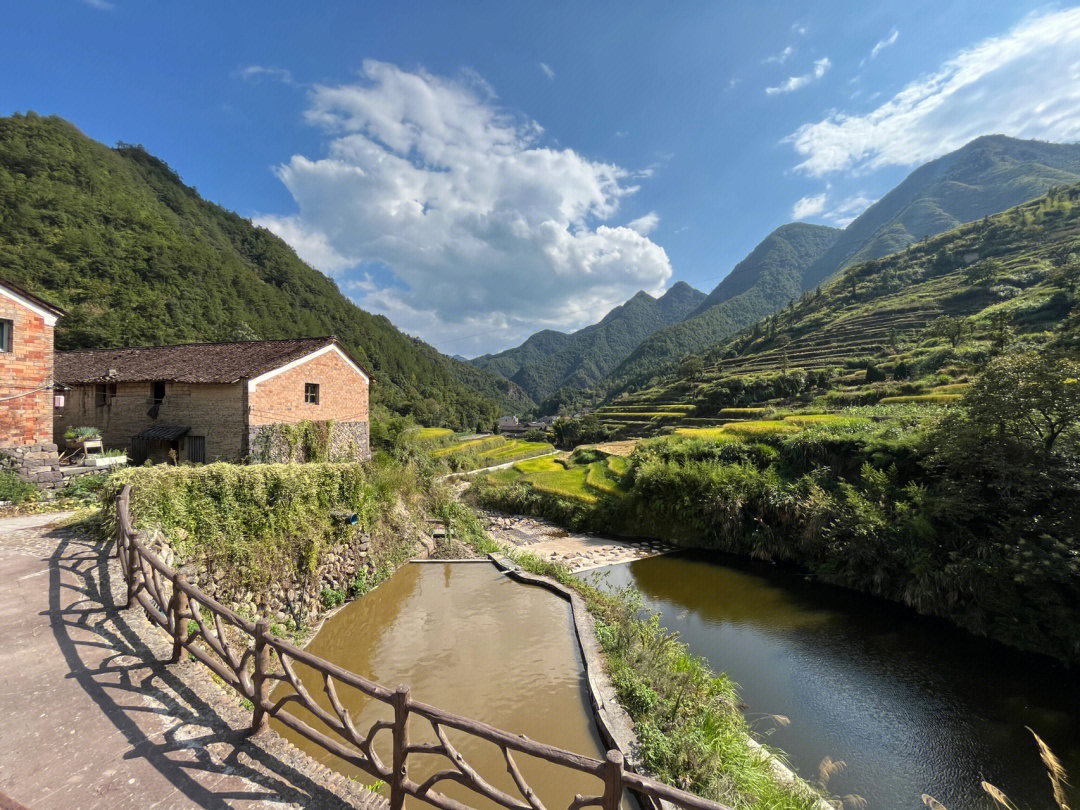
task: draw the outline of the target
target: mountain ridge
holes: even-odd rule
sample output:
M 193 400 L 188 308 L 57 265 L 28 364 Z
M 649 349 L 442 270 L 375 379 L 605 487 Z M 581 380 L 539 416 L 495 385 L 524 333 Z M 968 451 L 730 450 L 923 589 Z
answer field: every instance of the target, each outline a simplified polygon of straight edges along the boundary
M 610 311 L 598 322 L 569 334 L 547 329 L 534 334 L 519 346 L 493 355 L 482 355 L 470 361 L 476 367 L 497 373 L 519 386 L 534 400 L 541 403 L 563 387 L 585 388 L 594 385 L 648 334 L 683 319 L 704 300 L 706 295 L 680 280 L 658 298 L 641 291 Z

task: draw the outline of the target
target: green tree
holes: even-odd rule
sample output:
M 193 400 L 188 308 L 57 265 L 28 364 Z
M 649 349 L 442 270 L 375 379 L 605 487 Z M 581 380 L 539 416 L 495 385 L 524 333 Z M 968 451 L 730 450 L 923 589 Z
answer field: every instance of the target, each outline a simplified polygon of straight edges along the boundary
M 971 333 L 971 324 L 967 319 L 948 315 L 943 315 L 935 320 L 928 329 L 928 334 L 933 337 L 940 337 L 948 340 L 954 349 L 964 342 Z
M 1013 338 L 1012 319 L 1011 314 L 1006 311 L 999 311 L 992 314 L 991 319 L 991 323 L 990 336 L 993 349 L 999 353 L 1005 350 Z
M 1080 423 L 1080 362 L 1055 353 L 1024 352 L 1005 355 L 993 360 L 972 386 L 964 399 L 967 417 L 973 424 L 984 428 L 988 438 L 992 436 L 1013 439 L 1025 439 L 1038 443 L 1045 452 L 1050 453 L 1063 435 L 1075 433 Z
M 680 376 L 690 380 L 696 380 L 700 375 L 704 366 L 704 362 L 700 356 L 692 354 L 685 357 L 680 364 L 678 370 Z

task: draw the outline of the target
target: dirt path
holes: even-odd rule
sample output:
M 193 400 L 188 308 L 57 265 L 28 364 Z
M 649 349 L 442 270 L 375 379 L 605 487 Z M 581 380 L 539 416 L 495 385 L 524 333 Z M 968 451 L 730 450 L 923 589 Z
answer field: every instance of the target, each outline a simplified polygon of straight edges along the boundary
M 621 540 L 590 534 L 572 533 L 550 523 L 532 518 L 478 510 L 478 514 L 494 539 L 500 543 L 525 550 L 544 559 L 563 563 L 576 573 L 659 555 L 673 551 L 673 547 L 658 541 L 643 540 L 639 541 Z
M 250 739 L 244 732 L 251 715 L 209 680 L 206 669 L 189 660 L 166 666 L 172 648 L 164 633 L 149 624 L 139 610 L 120 611 L 125 588 L 110 549 L 58 524 L 65 514 L 0 519 L 0 807 L 4 796 L 35 810 L 93 808 L 386 808 L 385 800 L 318 765 L 271 732 Z

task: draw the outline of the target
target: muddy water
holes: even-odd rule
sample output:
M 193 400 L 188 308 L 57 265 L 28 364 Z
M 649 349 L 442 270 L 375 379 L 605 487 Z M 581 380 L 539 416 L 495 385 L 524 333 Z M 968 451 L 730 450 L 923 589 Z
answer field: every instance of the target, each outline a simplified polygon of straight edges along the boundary
M 1080 678 L 1045 658 L 1022 654 L 882 600 L 810 582 L 774 567 L 699 555 L 646 559 L 606 569 L 608 586 L 634 585 L 642 592 L 649 607 L 696 652 L 739 683 L 750 721 L 763 730 L 776 727 L 767 740 L 787 752 L 798 773 L 815 779 L 823 757 L 847 761 L 846 770 L 829 781 L 832 794 L 861 794 L 872 810 L 918 810 L 924 791 L 954 810 L 991 807 L 979 785 L 983 778 L 1003 789 L 1020 808 L 1052 809 L 1050 786 L 1027 726 L 1036 729 L 1059 755 L 1076 785 L 1080 780 Z M 785 715 L 791 724 L 778 727 L 767 714 Z M 1073 789 L 1071 806 L 1078 807 L 1080 790 Z
M 600 759 L 604 752 L 593 723 L 568 603 L 543 589 L 513 582 L 488 563 L 416 563 L 403 566 L 387 581 L 328 620 L 308 647 L 312 653 L 391 688 L 407 683 L 413 698 L 536 740 Z M 568 806 L 575 793 L 601 793 L 599 780 L 520 755 L 515 758 L 525 777 L 548 807 Z M 496 746 L 450 730 L 450 740 L 484 779 L 517 797 L 503 757 Z M 390 708 L 351 690 L 338 689 L 358 729 L 366 730 L 376 721 L 393 717 Z M 273 720 L 274 728 L 320 761 L 371 784 L 372 780 Z M 417 782 L 450 764 L 446 759 L 414 754 L 409 759 L 409 777 Z M 457 784 L 442 783 L 441 791 L 474 807 L 494 807 Z M 329 710 L 321 678 L 300 668 L 308 692 Z M 413 742 L 436 740 L 428 722 L 413 715 L 409 730 Z M 384 763 L 390 763 L 390 733 L 379 732 L 376 749 Z M 325 727 L 295 703 L 290 710 L 320 730 Z M 410 807 L 428 806 L 412 799 Z

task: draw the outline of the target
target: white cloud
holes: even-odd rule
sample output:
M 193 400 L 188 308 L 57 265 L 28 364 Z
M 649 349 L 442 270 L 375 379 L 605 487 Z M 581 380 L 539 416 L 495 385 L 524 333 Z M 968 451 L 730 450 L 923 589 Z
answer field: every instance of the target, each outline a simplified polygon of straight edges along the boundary
M 780 85 L 766 88 L 765 92 L 769 95 L 792 92 L 808 85 L 813 82 L 822 78 L 831 67 L 831 62 L 827 56 L 814 61 L 812 71 L 805 74 L 790 77 Z
M 849 196 L 832 207 L 822 216 L 828 223 L 838 227 L 845 227 L 876 201 L 860 193 Z
M 800 198 L 794 205 L 792 211 L 792 217 L 796 220 L 802 220 L 817 215 L 825 208 L 827 197 L 826 192 L 821 194 Z
M 383 312 L 400 326 L 450 351 L 469 354 L 511 344 L 539 328 L 576 328 L 593 321 L 640 289 L 661 294 L 672 272 L 666 252 L 644 234 L 653 214 L 622 227 L 611 222 L 623 197 L 636 192 L 636 174 L 615 165 L 589 159 L 570 149 L 544 146 L 539 124 L 498 106 L 491 88 L 474 74 L 452 79 L 367 60 L 356 83 L 311 88 L 305 119 L 328 134 L 328 154 L 314 158 L 297 154 L 275 170 L 298 204 L 298 214 L 255 218 L 292 244 L 302 258 L 337 276 L 363 307 Z M 347 269 L 357 275 L 379 266 L 393 276 L 393 284 L 357 286 Z
M 627 227 L 643 236 L 646 236 L 653 231 L 659 222 L 659 215 L 654 211 L 628 222 Z
M 950 58 L 935 72 L 911 82 L 878 108 L 862 116 L 833 112 L 819 122 L 805 124 L 786 139 L 803 159 L 796 168 L 815 177 L 838 171 L 864 172 L 891 165 L 916 165 L 956 149 L 979 135 L 995 133 L 1057 141 L 1072 141 L 1080 138 L 1080 7 L 1027 18 L 1007 34 L 982 41 Z
M 768 57 L 762 61 L 766 64 L 774 63 L 777 64 L 783 64 L 794 54 L 795 50 L 793 46 L 786 46 L 780 53 Z
M 830 196 L 828 189 L 820 194 L 803 197 L 796 202 L 792 210 L 792 217 L 796 220 L 802 220 L 816 218 L 836 227 L 845 227 L 876 201 L 860 193 L 851 195 L 837 203 L 830 203 Z
M 106 0 L 83 0 L 84 3 L 96 9 L 106 11 L 110 11 L 115 9 L 115 4 Z
M 542 72 L 546 75 L 548 79 L 555 79 L 555 71 L 547 64 L 543 62 L 539 62 L 539 66 Z
M 792 23 L 792 31 L 800 36 L 805 36 L 807 33 L 807 27 L 803 24 L 798 22 Z
M 869 57 L 870 59 L 874 59 L 885 49 L 895 44 L 898 39 L 899 33 L 898 29 L 894 28 L 888 37 L 877 42 L 871 50 Z
M 286 69 L 272 66 L 256 65 L 247 65 L 241 67 L 236 70 L 234 75 L 246 81 L 261 81 L 267 79 L 279 81 L 285 84 L 291 85 L 295 84 L 294 79 L 290 71 Z

